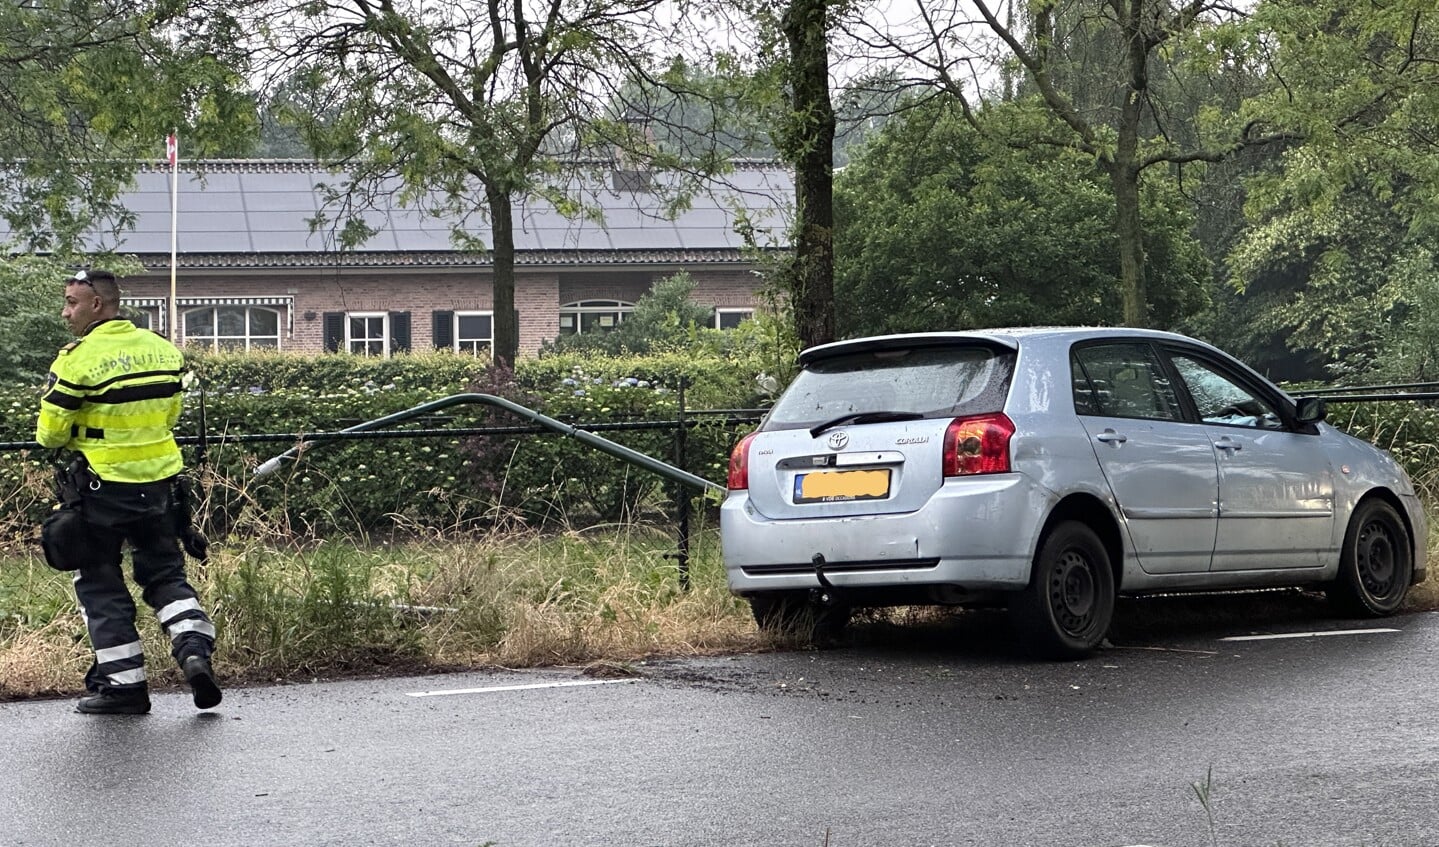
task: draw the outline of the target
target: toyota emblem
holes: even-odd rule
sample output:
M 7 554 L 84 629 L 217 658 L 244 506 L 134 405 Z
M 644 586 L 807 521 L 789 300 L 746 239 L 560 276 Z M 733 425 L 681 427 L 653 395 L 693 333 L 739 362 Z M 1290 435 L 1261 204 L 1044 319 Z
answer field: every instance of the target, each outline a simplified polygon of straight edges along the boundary
M 838 431 L 831 434 L 828 439 L 828 445 L 830 449 L 837 450 L 843 449 L 849 443 L 849 437 L 847 433 L 842 431 Z

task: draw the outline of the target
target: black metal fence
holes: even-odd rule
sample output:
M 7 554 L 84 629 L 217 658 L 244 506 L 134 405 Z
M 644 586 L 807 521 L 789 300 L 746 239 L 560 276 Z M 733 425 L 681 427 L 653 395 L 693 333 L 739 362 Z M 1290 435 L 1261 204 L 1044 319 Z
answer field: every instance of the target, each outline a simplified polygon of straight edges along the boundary
M 256 476 L 272 472 L 286 460 L 300 461 L 301 447 L 333 442 L 395 439 L 456 438 L 477 436 L 564 435 L 670 480 L 670 499 L 677 533 L 676 552 L 665 556 L 676 561 L 681 588 L 689 589 L 689 555 L 691 539 L 691 489 L 724 492 L 724 482 L 704 479 L 685 468 L 688 432 L 697 426 L 718 424 L 732 430 L 758 423 L 765 409 L 686 409 L 684 386 L 679 387 L 675 419 L 581 422 L 552 418 L 497 396 L 480 394 L 454 395 L 336 431 L 265 433 L 205 433 L 202 396 L 198 435 L 176 435 L 178 444 L 195 448 L 195 465 L 204 464 L 209 448 L 229 445 L 288 444 L 292 447 L 259 465 Z M 671 461 L 643 454 L 605 438 L 602 434 L 627 431 L 671 431 L 673 448 Z M 510 425 L 469 426 L 451 425 L 457 419 L 440 413 L 443 409 L 474 403 L 500 408 L 530 422 Z M 35 441 L 0 442 L 0 452 L 46 450 Z M 418 423 L 423 425 L 392 428 Z
M 1289 391 L 1294 397 L 1320 397 L 1329 402 L 1413 401 L 1430 401 L 1439 400 L 1439 382 L 1418 382 L 1397 384 L 1295 389 Z

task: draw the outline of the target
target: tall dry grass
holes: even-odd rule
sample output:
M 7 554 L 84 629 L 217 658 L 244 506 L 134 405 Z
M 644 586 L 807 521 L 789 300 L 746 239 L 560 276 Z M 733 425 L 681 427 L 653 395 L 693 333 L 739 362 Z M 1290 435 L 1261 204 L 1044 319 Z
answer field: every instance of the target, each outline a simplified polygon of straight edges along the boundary
M 219 628 L 216 667 L 229 683 L 490 666 L 520 667 L 733 651 L 763 646 L 745 605 L 727 593 L 714 532 L 702 533 L 692 554 L 690 591 L 681 590 L 668 532 L 626 525 L 545 536 L 511 531 L 464 539 L 433 537 L 381 548 L 331 541 L 308 547 L 249 542 L 239 546 L 218 545 L 208 563 L 189 566 L 190 577 Z M 0 621 L 0 697 L 26 697 L 77 693 L 91 656 L 67 576 L 50 571 L 31 553 L 0 560 L 0 600 L 17 611 Z M 163 634 L 135 593 L 152 684 L 178 683 Z

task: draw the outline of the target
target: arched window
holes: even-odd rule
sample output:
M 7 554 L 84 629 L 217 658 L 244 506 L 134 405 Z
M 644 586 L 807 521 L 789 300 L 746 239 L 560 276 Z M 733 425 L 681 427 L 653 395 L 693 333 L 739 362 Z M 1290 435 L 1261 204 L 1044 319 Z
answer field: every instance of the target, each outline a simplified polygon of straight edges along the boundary
M 281 318 L 278 310 L 266 307 L 238 305 L 215 305 L 188 308 L 183 312 L 184 338 L 187 344 L 203 344 L 215 350 L 279 349 Z
M 615 300 L 585 300 L 562 305 L 559 311 L 560 335 L 581 334 L 609 331 L 619 325 L 627 314 L 633 311 L 634 303 Z

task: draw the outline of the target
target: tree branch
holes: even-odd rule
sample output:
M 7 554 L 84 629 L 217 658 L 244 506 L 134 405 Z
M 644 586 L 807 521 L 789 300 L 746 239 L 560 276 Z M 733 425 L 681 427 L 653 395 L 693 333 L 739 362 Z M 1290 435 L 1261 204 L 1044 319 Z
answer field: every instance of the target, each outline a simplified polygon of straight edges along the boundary
M 1079 113 L 1072 103 L 1057 90 L 1049 73 L 1049 69 L 1028 52 L 1018 39 L 995 15 L 984 0 L 972 0 L 992 31 L 1004 41 L 1012 53 L 1029 72 L 1046 104 L 1058 117 L 1076 133 L 1089 150 L 1104 156 L 1096 131 Z

